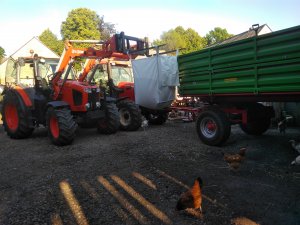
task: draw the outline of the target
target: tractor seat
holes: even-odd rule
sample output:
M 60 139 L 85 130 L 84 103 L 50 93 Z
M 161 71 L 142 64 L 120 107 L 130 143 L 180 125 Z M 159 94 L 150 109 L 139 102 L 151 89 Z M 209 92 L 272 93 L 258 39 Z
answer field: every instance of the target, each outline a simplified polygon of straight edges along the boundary
M 114 84 L 112 79 L 109 79 L 108 82 L 108 86 L 111 88 L 114 93 L 119 94 L 124 92 L 124 89 L 120 88 L 119 88 Z

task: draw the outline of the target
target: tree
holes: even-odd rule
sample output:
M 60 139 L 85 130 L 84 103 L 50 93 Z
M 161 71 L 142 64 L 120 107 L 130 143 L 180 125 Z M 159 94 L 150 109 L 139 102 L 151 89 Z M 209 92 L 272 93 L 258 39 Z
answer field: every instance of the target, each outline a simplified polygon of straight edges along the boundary
M 103 23 L 102 18 L 99 17 L 96 12 L 86 8 L 79 8 L 71 10 L 68 14 L 68 18 L 67 16 L 66 21 L 62 22 L 61 29 L 61 34 L 63 38 L 63 40 L 70 39 L 77 39 L 81 40 L 86 39 L 92 39 L 99 40 L 100 38 L 100 33 L 99 26 Z
M 186 46 L 186 42 L 185 44 L 184 40 L 180 34 L 175 31 L 175 30 L 172 29 L 166 32 L 162 32 L 164 33 L 161 35 L 161 40 L 157 40 L 156 42 L 158 42 L 161 44 L 165 44 L 164 49 L 164 50 L 169 51 L 178 49 L 187 47 Z
M 103 40 L 104 41 L 109 39 L 112 35 L 116 33 L 115 24 L 104 22 L 104 17 L 102 16 L 100 20 L 99 26 L 98 30 L 99 28 L 101 40 Z
M 179 26 L 175 28 L 163 33 L 160 40 L 155 40 L 154 43 L 156 45 L 162 44 L 166 44 L 167 45 L 163 48 L 167 51 L 179 49 L 183 49 L 179 52 L 183 54 L 199 50 L 206 46 L 206 42 L 205 38 L 201 37 L 196 31 L 190 28 L 189 28 L 185 30 L 182 26 Z
M 46 45 L 49 48 L 57 54 L 60 55 L 62 54 L 64 46 L 63 42 L 60 40 L 58 40 L 57 36 L 52 32 L 51 32 L 49 28 L 45 30 L 44 30 L 40 36 L 39 37 L 40 41 Z
M 187 43 L 186 45 L 186 49 L 182 51 L 183 54 L 199 50 L 203 48 L 207 45 L 206 39 L 200 36 L 197 32 L 190 28 L 189 28 L 185 31 L 184 36 L 185 42 Z
M 178 49 L 183 49 L 179 52 L 183 54 L 184 54 L 202 49 L 206 46 L 206 39 L 202 37 L 194 30 L 190 28 L 189 28 L 185 30 L 182 26 L 178 26 L 175 28 L 163 33 L 161 36 L 161 40 L 157 40 L 153 43 L 158 44 L 162 44 L 162 43 L 166 44 L 165 50 L 168 51 Z
M 209 32 L 205 37 L 207 41 L 207 44 L 210 45 L 223 41 L 233 36 L 233 35 L 228 33 L 226 29 L 223 29 L 219 27 L 215 27 L 214 30 L 209 31 Z
M 2 60 L 2 59 L 6 56 L 5 51 L 0 45 L 0 64 Z

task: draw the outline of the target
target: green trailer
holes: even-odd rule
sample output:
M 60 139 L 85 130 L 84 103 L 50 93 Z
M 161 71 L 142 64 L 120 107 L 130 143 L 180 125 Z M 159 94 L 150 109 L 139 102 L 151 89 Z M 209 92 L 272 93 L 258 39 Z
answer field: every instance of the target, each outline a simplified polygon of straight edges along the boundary
M 201 101 L 207 103 L 207 106 L 201 110 L 197 120 L 197 129 L 200 139 L 205 143 L 211 145 L 221 145 L 227 140 L 230 134 L 231 124 L 239 123 L 242 129 L 248 134 L 259 135 L 263 133 L 269 128 L 271 119 L 274 115 L 273 108 L 265 106 L 259 102 L 300 102 L 300 26 L 296 26 L 291 28 L 222 45 L 219 45 L 195 52 L 184 55 L 178 56 L 179 75 L 180 83 L 179 92 L 181 96 L 188 97 L 200 97 Z

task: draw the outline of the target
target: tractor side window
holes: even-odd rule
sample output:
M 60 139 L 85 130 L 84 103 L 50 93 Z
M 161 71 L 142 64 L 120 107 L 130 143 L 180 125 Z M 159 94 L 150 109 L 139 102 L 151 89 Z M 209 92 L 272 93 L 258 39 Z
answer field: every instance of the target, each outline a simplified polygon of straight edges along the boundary
M 133 82 L 133 77 L 131 72 L 131 68 L 127 67 L 117 66 L 113 66 L 112 69 L 112 78 L 116 86 L 121 82 Z
M 15 83 L 17 79 L 17 66 L 15 60 L 14 60 L 11 58 L 9 58 L 7 62 L 5 73 L 5 83 L 10 84 Z
M 18 67 L 20 68 L 19 75 L 19 80 L 20 78 L 19 82 L 24 85 L 29 86 L 33 86 L 34 84 L 34 74 L 33 69 L 30 64 L 31 63 L 25 63 L 24 66 Z

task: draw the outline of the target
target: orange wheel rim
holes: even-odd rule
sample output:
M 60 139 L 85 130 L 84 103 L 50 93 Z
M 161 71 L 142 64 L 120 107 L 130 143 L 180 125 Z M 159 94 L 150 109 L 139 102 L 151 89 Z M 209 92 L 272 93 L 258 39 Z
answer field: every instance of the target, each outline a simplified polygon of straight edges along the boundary
M 9 104 L 5 106 L 5 117 L 6 123 L 9 129 L 13 131 L 14 131 L 18 128 L 19 120 L 18 114 L 16 106 L 12 104 Z
M 59 136 L 59 127 L 57 118 L 54 116 L 53 115 L 50 119 L 50 129 L 51 133 L 54 138 L 58 138 Z

